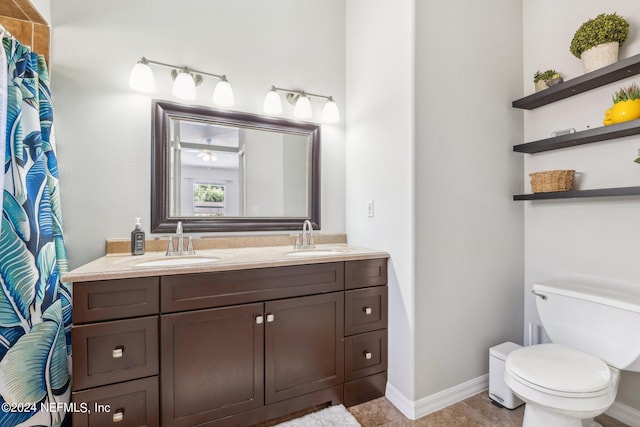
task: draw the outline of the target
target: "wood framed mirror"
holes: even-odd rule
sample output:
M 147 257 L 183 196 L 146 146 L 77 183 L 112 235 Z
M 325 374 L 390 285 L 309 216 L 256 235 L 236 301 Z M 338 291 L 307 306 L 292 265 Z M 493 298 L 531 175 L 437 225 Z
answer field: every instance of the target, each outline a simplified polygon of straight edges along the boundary
M 152 108 L 151 229 L 152 233 L 175 232 L 177 223 L 181 221 L 186 232 L 299 230 L 305 220 L 310 220 L 315 230 L 320 228 L 320 127 L 314 124 L 237 112 L 224 111 L 201 106 L 192 106 L 154 99 Z

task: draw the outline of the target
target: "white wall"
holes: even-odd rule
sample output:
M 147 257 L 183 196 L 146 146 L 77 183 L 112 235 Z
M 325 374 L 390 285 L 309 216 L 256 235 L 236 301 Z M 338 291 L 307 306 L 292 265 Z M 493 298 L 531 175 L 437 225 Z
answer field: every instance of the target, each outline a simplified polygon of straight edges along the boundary
M 347 0 L 347 138 L 346 157 L 347 161 L 346 194 L 347 232 L 350 243 L 388 251 L 391 255 L 389 274 L 389 358 L 388 382 L 409 399 L 413 399 L 415 386 L 414 347 L 414 297 L 413 280 L 414 272 L 413 223 L 414 219 L 413 176 L 413 129 L 414 125 L 413 92 L 414 0 Z M 367 200 L 374 200 L 375 217 L 367 217 Z
M 522 186 L 522 157 L 512 152 L 512 145 L 522 137 L 522 113 L 511 108 L 511 101 L 521 95 L 522 51 L 522 10 L 520 2 L 509 0 L 474 1 L 458 0 L 448 2 L 418 1 L 416 12 L 417 29 L 416 64 L 415 222 L 416 262 L 415 300 L 416 308 L 416 398 L 421 399 L 488 373 L 488 348 L 506 341 L 519 342 L 523 319 L 523 206 L 511 200 Z
M 497 0 L 480 5 L 459 1 L 451 3 L 406 0 L 401 2 L 347 1 L 347 229 L 350 242 L 385 249 L 390 253 L 389 386 L 386 394 L 408 417 L 420 416 L 420 403 L 436 393 L 488 373 L 488 348 L 506 340 L 519 341 L 523 315 L 522 296 L 523 235 L 522 206 L 511 201 L 512 195 L 522 187 L 522 158 L 511 153 L 511 144 L 522 136 L 522 116 L 509 105 L 522 92 L 521 5 L 507 0 Z M 366 217 L 366 204 L 369 199 L 375 200 L 375 218 Z M 482 44 L 470 42 L 482 34 Z M 500 25 L 486 27 L 489 20 Z
M 284 210 L 283 143 L 282 135 L 272 132 L 257 133 L 253 132 L 247 132 L 244 139 L 245 143 L 246 167 L 246 195 L 247 211 L 250 216 L 283 216 Z M 253 137 L 260 137 L 254 140 Z
M 345 109 L 345 0 L 314 1 L 310 0 L 213 0 L 209 1 L 131 0 L 100 1 L 66 0 L 51 4 L 52 48 L 51 65 L 65 232 L 71 268 L 103 255 L 106 238 L 129 236 L 136 216 L 143 217 L 143 227 L 149 232 L 150 214 L 150 166 L 151 98 L 128 89 L 129 71 L 140 57 L 227 75 L 234 89 L 236 101 L 235 110 L 261 114 L 264 97 L 272 84 L 334 96 L 341 110 Z M 328 232 L 344 232 L 345 165 L 344 152 L 344 126 L 343 122 L 322 126 L 322 229 Z M 154 97 L 171 100 L 169 70 L 154 67 L 159 92 Z M 208 77 L 198 91 L 197 104 L 209 105 L 215 80 Z M 315 122 L 321 122 L 322 101 L 312 100 Z M 293 119 L 293 106 L 285 105 L 285 117 Z
M 525 340 L 529 321 L 539 326 L 534 300 L 529 291 L 534 282 L 576 273 L 633 281 L 640 284 L 640 270 L 638 266 L 638 243 L 640 239 L 640 202 L 634 197 L 525 202 Z M 533 92 L 532 76 L 536 70 L 557 69 L 566 80 L 583 74 L 581 62 L 569 52 L 570 42 L 575 32 L 583 22 L 601 13 L 617 12 L 628 20 L 631 27 L 628 42 L 621 48 L 620 59 L 640 53 L 640 4 L 635 0 L 621 0 L 605 3 L 595 0 L 524 0 L 524 57 L 523 80 L 526 95 Z M 640 165 L 633 162 L 640 147 L 640 136 L 624 138 L 532 155 L 525 155 L 525 186 L 523 191 L 529 192 L 528 172 L 555 169 L 575 169 L 578 173 L 578 188 L 583 189 L 638 185 L 640 178 Z M 604 113 L 611 105 L 611 95 L 617 88 L 639 80 L 637 76 L 524 113 L 525 121 L 524 142 L 550 137 L 551 131 L 573 127 L 578 131 L 601 126 Z M 623 373 L 617 400 L 640 411 L 640 373 Z

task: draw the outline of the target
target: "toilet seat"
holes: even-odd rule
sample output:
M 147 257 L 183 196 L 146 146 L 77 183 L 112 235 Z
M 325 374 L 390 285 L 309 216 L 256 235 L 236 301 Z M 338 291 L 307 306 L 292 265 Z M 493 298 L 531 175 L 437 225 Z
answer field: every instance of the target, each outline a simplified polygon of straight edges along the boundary
M 512 378 L 526 386 L 551 395 L 566 397 L 583 398 L 602 396 L 609 392 L 613 383 L 610 369 L 606 363 L 593 356 L 559 344 L 541 344 L 536 346 L 524 347 L 512 352 L 507 359 L 505 369 Z

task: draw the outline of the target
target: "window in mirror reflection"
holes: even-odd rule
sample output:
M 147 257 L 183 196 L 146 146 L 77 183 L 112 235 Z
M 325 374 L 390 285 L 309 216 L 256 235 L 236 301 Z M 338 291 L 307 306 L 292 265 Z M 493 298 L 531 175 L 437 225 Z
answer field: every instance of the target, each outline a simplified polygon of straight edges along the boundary
M 309 215 L 310 163 L 311 137 L 306 135 L 226 125 L 190 119 L 171 118 L 170 125 L 171 141 L 168 156 L 171 167 L 169 172 L 171 185 L 169 187 L 170 217 L 195 216 L 304 217 Z
M 195 183 L 193 186 L 193 216 L 225 216 L 225 193 L 226 187 L 222 185 L 203 183 Z

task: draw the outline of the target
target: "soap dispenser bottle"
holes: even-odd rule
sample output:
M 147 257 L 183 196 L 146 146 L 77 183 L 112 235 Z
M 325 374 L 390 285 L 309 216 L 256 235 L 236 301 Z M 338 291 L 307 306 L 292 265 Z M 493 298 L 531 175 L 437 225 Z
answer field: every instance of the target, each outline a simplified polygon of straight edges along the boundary
M 141 218 L 136 218 L 135 229 L 131 233 L 131 255 L 143 255 L 145 252 L 145 233 L 142 229 Z

